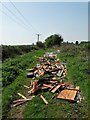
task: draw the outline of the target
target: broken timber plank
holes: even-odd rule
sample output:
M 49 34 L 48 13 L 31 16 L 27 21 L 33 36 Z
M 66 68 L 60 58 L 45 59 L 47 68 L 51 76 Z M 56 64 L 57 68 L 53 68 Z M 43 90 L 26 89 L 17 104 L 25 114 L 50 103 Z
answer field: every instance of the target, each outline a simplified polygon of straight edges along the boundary
M 43 66 L 44 69 L 48 68 L 46 67 L 48 66 Z
M 11 106 L 14 107 L 15 107 L 24 103 L 28 101 L 32 100 L 33 97 L 36 97 L 34 96 L 29 97 L 31 98 L 25 99 L 21 99 L 13 101 L 14 104 L 15 102 L 15 104 Z
M 28 99 L 21 99 L 13 101 L 13 103 L 15 103 L 27 101 L 31 100 L 32 98 Z
M 41 89 L 48 89 L 50 87 L 42 86 Z
M 26 99 L 22 99 L 14 100 L 13 103 L 15 103 L 19 102 L 32 100 L 32 98 L 35 96 L 30 96 L 30 97 Z
M 22 102 L 22 101 L 26 101 L 28 99 L 19 99 L 14 101 L 13 102 L 13 103 Z
M 27 99 L 25 96 L 20 93 L 16 93 L 24 99 Z
M 45 103 L 45 104 L 49 104 L 48 103 L 45 98 L 41 95 L 40 96 Z
M 48 87 L 52 89 L 54 86 L 49 85 L 45 84 L 43 84 L 43 86 Z
M 61 87 L 61 85 L 58 85 L 50 92 L 55 93 L 55 91 Z
M 39 71 L 37 70 L 35 70 L 34 73 L 35 74 Z
M 31 93 L 34 93 L 40 89 L 41 88 L 37 86 L 34 88 L 32 88 Z
M 59 82 L 57 81 L 53 81 L 49 80 L 51 81 L 49 82 L 53 84 Z
M 29 87 L 25 85 L 24 86 L 24 87 L 29 89 Z
M 62 73 L 63 73 L 63 69 L 56 74 L 61 77 Z
M 71 90 L 80 91 L 79 86 L 76 86 L 76 88 L 67 88 L 65 89 Z
M 44 75 L 44 71 L 42 71 L 39 76 L 43 76 Z
M 12 107 L 15 107 L 22 104 L 26 102 L 27 101 L 23 101 L 19 102 L 13 105 Z

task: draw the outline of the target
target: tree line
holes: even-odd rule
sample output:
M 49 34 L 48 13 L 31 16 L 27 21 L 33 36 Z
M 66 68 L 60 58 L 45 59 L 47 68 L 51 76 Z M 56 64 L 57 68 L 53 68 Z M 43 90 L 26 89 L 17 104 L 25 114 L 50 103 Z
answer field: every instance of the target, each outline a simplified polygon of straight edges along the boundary
M 12 58 L 16 56 L 17 55 L 21 55 L 25 53 L 31 52 L 32 50 L 36 50 L 39 48 L 37 46 L 33 45 L 22 45 L 12 46 L 8 45 L 10 46 L 6 45 L 1 45 L 2 51 L 2 61 L 3 61 L 8 58 Z
M 36 42 L 36 45 L 32 44 L 33 45 L 22 45 L 12 46 L 8 45 L 10 46 L 5 45 L 1 45 L 2 49 L 2 61 L 6 60 L 4 59 L 15 57 L 17 55 L 21 55 L 25 53 L 31 52 L 32 50 L 45 49 L 50 47 L 57 46 L 59 47 L 61 44 L 61 43 L 64 44 L 75 44 L 73 43 L 69 43 L 68 41 L 66 42 L 65 43 L 63 37 L 59 34 L 53 34 L 55 35 L 51 35 L 44 40 L 46 41 L 42 42 L 40 41 Z M 89 48 L 89 46 L 88 42 L 83 42 L 79 43 L 77 40 L 75 43 L 77 45 L 81 45 L 85 47 Z

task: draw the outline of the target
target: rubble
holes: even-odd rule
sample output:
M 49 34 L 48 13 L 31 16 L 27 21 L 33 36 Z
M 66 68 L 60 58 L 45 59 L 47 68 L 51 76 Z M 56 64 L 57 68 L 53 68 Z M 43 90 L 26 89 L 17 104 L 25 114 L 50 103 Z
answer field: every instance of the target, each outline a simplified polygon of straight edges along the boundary
M 52 52 L 53 53 L 49 53 L 47 52 L 43 57 L 39 57 L 39 60 L 40 64 L 37 64 L 34 68 L 30 69 L 27 69 L 27 77 L 32 79 L 31 82 L 31 83 L 30 87 L 29 87 L 25 85 L 23 86 L 28 89 L 29 89 L 28 93 L 33 95 L 40 90 L 46 90 L 53 93 L 54 94 L 51 99 L 55 98 L 55 97 L 58 99 L 63 99 L 68 101 L 79 102 L 84 98 L 81 98 L 80 94 L 80 90 L 79 86 L 76 86 L 69 82 L 64 82 L 64 78 L 66 77 L 67 72 L 66 63 L 61 63 L 59 59 L 57 59 L 57 54 Z M 17 94 L 23 98 L 23 100 L 17 100 L 17 101 L 16 105 L 13 106 L 16 106 L 20 104 L 23 104 L 25 102 L 29 100 L 29 99 L 22 95 L 22 94 L 19 93 Z M 45 98 L 41 95 L 40 96 L 40 97 L 45 103 L 46 104 L 48 105 L 48 103 Z M 56 97 L 56 92 L 58 94 Z M 59 50 L 58 52 L 60 52 Z

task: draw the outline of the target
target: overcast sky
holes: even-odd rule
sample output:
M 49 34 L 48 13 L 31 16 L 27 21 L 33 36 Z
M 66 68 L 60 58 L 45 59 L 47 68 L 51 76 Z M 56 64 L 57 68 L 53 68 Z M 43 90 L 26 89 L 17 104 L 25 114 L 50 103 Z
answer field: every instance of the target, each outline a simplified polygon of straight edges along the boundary
M 12 4 L 9 2 L 1 4 L 0 5 L 0 27 L 0 32 L 2 35 L 0 39 L 1 39 L 1 44 L 13 45 L 20 44 L 31 44 L 36 42 L 37 40 L 36 32 L 41 34 L 40 39 L 42 41 L 43 41 L 49 36 L 53 34 L 61 34 L 64 39 L 64 41 L 74 42 L 77 40 L 79 41 L 88 40 L 88 3 L 86 2 L 13 2 L 13 4 Z M 21 13 L 23 16 L 23 17 L 19 14 Z M 17 11 L 18 9 L 19 11 L 19 12 Z M 25 19 L 22 18 L 24 17 Z

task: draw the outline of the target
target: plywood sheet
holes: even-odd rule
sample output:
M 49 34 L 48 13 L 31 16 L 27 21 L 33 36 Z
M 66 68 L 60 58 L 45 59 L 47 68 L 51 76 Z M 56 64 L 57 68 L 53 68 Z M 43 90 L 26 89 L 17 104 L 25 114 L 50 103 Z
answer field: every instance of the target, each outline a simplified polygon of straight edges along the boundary
M 74 100 L 75 97 L 77 93 L 77 91 L 73 90 L 66 90 L 68 89 L 61 91 L 61 92 L 57 97 L 57 98 L 69 100 Z

